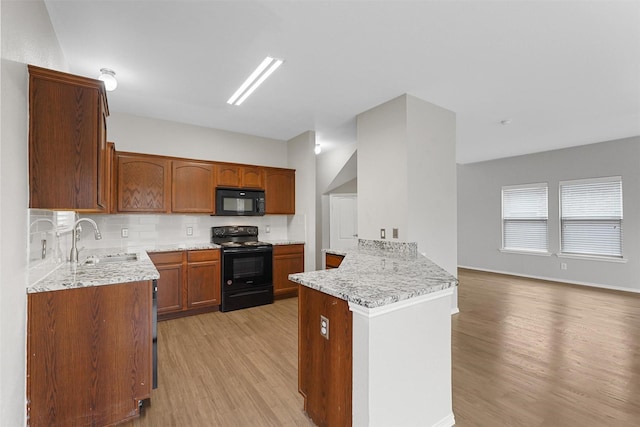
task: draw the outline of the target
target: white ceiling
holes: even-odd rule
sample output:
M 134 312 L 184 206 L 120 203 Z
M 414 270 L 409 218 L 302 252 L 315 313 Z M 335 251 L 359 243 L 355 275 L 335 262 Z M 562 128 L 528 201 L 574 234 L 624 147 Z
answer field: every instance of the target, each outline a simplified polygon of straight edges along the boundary
M 120 87 L 108 95 L 111 110 L 286 140 L 313 129 L 325 147 L 355 141 L 355 115 L 406 92 L 457 113 L 457 159 L 464 163 L 640 135 L 640 2 L 636 1 L 311 1 L 75 1 L 45 0 L 51 20 L 72 73 L 96 78 L 101 66 L 115 69 Z M 225 101 L 267 54 L 286 61 L 241 107 L 228 106 Z M 501 126 L 502 119 L 512 119 L 511 125 Z

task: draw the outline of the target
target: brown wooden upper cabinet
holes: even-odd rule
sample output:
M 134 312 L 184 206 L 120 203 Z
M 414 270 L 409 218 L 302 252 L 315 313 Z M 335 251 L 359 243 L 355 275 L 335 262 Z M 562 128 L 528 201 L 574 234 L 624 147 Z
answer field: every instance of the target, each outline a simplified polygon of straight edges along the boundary
M 117 212 L 145 212 L 166 213 L 170 211 L 171 204 L 170 200 L 171 194 L 171 161 L 165 157 L 140 154 L 117 152 L 117 175 L 118 179 L 117 186 L 118 191 Z
M 270 168 L 265 168 L 265 214 L 295 214 L 295 170 L 290 169 Z
M 265 176 L 264 167 L 257 166 L 230 164 L 220 163 L 216 163 L 216 167 L 217 171 L 216 176 L 216 187 L 247 188 L 264 189 L 265 185 Z
M 69 209 L 85 212 L 109 212 L 109 172 L 107 151 L 106 118 L 109 114 L 106 93 L 101 81 L 29 65 L 29 174 L 30 208 Z
M 210 162 L 187 161 L 173 160 L 172 162 L 171 211 L 178 213 L 207 213 L 211 214 L 215 212 L 215 166 Z

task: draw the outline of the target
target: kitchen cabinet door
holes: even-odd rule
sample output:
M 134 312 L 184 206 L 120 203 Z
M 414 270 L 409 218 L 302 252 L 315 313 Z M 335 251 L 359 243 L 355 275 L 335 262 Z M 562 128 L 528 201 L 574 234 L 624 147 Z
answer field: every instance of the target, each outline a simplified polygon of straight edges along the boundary
M 265 173 L 263 167 L 257 166 L 220 163 L 216 163 L 216 186 L 218 187 L 241 188 L 264 189 Z
M 264 189 L 265 173 L 265 168 L 258 166 L 242 166 L 240 170 L 241 174 L 241 185 L 243 188 L 247 188 Z
M 274 297 L 297 296 L 298 285 L 288 279 L 289 274 L 304 272 L 304 245 L 300 244 L 294 245 L 275 245 L 273 248 L 273 275 Z
M 161 318 L 163 314 L 179 312 L 184 308 L 183 301 L 184 285 L 183 287 L 184 277 L 183 252 L 179 251 L 177 252 L 155 253 L 148 254 L 160 274 L 160 277 L 157 282 L 158 290 L 157 294 L 158 310 L 158 314 Z
M 187 256 L 188 260 L 187 267 L 187 308 L 195 308 L 219 305 L 221 301 L 220 280 L 221 282 L 220 250 L 210 250 L 188 251 Z
M 27 401 L 30 426 L 98 426 L 115 425 L 139 415 L 139 402 L 151 397 L 152 383 L 152 281 L 142 281 L 28 294 L 27 346 Z
M 295 214 L 295 170 L 287 169 L 265 168 L 266 173 L 265 178 L 265 214 Z
M 108 199 L 108 213 L 117 213 L 117 190 L 116 183 L 117 185 L 116 167 L 117 169 L 116 162 L 117 162 L 115 144 L 112 142 L 107 142 L 107 169 L 108 173 L 107 182 L 108 189 L 107 193 Z
M 163 157 L 140 154 L 118 152 L 117 157 L 117 163 L 118 183 L 117 188 L 118 196 L 117 200 L 118 204 L 117 209 L 120 213 L 132 212 L 159 213 L 168 213 L 170 209 L 171 167 L 168 159 Z
M 237 188 L 241 187 L 241 174 L 239 165 L 231 164 L 218 163 L 216 166 L 216 186 L 221 187 L 228 187 Z
M 72 210 L 83 212 L 109 212 L 106 118 L 109 114 L 106 94 L 102 81 L 59 72 L 29 65 L 29 208 Z
M 215 169 L 213 164 L 208 162 L 186 161 L 172 160 L 172 184 L 171 211 L 178 213 L 206 213 L 210 214 L 215 212 Z

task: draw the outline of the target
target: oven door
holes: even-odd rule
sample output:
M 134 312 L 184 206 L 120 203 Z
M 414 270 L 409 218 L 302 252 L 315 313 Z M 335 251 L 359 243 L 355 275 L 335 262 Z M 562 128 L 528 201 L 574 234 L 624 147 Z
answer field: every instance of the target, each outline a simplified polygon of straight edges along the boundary
M 272 247 L 260 248 L 231 248 L 223 250 L 223 266 L 222 277 L 223 293 L 226 293 L 259 287 L 272 285 Z

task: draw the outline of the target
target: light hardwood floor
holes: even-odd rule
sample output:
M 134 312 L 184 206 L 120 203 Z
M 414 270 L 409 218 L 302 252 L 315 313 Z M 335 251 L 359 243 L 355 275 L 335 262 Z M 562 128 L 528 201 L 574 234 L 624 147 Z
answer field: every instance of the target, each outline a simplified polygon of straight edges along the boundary
M 453 404 L 457 427 L 540 426 L 613 427 L 640 426 L 640 295 L 464 270 L 459 270 L 459 314 L 452 316 Z M 227 313 L 212 313 L 159 323 L 159 365 L 160 387 L 152 393 L 152 404 L 141 419 L 125 424 L 130 427 L 155 426 L 313 426 L 302 411 L 302 399 L 297 392 L 297 298 L 291 298 L 270 305 Z
M 291 298 L 268 305 L 224 313 L 218 312 L 158 322 L 159 387 L 152 392 L 151 403 L 141 418 L 125 425 L 133 427 L 192 427 L 235 426 L 239 427 L 260 426 L 314 426 L 303 412 L 303 398 L 298 394 L 297 377 L 297 298 Z
M 453 403 L 457 426 L 575 426 L 579 427 L 640 426 L 640 295 L 460 269 L 459 274 L 459 313 L 452 318 Z

